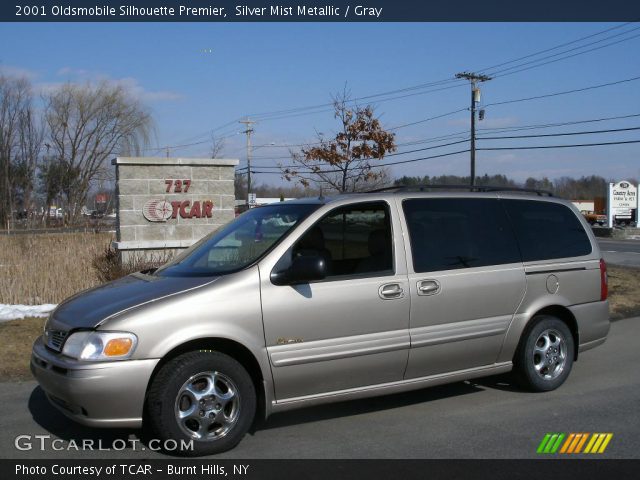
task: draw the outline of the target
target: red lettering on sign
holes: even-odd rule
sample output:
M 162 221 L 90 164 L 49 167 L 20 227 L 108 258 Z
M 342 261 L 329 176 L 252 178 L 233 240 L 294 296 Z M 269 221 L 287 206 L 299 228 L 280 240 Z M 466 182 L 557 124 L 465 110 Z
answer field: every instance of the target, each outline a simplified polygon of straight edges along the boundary
M 190 205 L 190 201 L 188 200 L 186 200 L 182 202 L 180 206 L 180 217 L 183 218 L 190 218 L 189 215 L 186 210 L 189 205 Z
M 178 218 L 177 217 L 181 202 L 179 201 L 172 201 L 171 203 L 173 210 L 171 218 L 174 219 Z
M 207 200 L 203 202 L 203 210 L 202 217 L 205 218 L 211 218 L 212 216 L 213 202 L 209 200 Z
M 171 218 L 175 220 L 179 216 L 184 219 L 197 218 L 211 218 L 214 205 L 211 200 L 195 201 L 192 206 L 190 200 L 184 200 L 182 201 L 171 201 L 172 211 Z
M 167 185 L 166 190 L 167 193 L 171 193 L 173 188 L 173 193 L 187 193 L 191 184 L 191 179 L 166 179 L 165 184 Z
M 189 218 L 193 218 L 193 217 L 197 218 L 201 218 L 201 213 L 200 202 L 195 202 L 191 208 Z

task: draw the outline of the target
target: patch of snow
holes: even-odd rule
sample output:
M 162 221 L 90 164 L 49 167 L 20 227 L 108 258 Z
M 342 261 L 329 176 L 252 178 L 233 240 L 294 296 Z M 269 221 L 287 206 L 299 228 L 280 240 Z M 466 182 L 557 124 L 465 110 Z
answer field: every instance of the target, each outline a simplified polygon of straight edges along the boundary
M 57 305 L 53 304 L 35 305 L 14 305 L 0 304 L 0 322 L 18 319 L 22 319 L 28 317 L 47 317 L 50 313 Z

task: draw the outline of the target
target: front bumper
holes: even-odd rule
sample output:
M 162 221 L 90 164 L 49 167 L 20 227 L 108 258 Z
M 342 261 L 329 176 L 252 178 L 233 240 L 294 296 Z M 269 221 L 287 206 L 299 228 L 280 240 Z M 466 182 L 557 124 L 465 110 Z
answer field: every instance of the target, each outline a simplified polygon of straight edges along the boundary
M 81 424 L 97 427 L 112 427 L 139 428 L 142 424 L 142 419 L 146 390 L 153 371 L 160 359 L 132 360 L 109 362 L 80 362 L 49 350 L 40 338 L 34 343 L 31 360 L 31 371 L 53 405 L 69 417 Z

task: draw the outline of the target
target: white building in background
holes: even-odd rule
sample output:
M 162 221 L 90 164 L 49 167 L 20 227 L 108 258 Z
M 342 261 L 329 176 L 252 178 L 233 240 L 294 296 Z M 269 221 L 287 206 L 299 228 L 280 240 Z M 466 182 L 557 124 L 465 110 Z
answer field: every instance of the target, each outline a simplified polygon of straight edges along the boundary
M 282 201 L 293 200 L 295 198 L 286 198 L 282 199 L 279 197 L 256 197 L 255 202 L 251 202 L 251 206 L 261 206 Z M 236 200 L 235 202 L 236 208 L 247 204 L 246 200 Z
M 571 202 L 576 206 L 579 211 L 587 211 L 592 212 L 590 211 L 595 211 L 595 202 L 591 200 L 572 200 Z

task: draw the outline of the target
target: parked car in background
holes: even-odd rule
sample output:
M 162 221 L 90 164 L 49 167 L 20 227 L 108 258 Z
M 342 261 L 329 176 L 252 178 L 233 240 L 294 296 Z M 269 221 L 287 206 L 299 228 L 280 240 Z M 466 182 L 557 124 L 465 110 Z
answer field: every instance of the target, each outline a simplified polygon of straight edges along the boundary
M 588 211 L 584 210 L 580 211 L 590 225 L 596 225 L 603 226 L 607 225 L 607 216 L 603 214 L 598 214 L 593 211 Z
M 497 191 L 488 187 L 476 187 L 483 192 L 435 192 L 397 187 L 388 191 L 280 202 L 253 209 L 206 237 L 157 270 L 137 273 L 77 295 L 59 305 L 46 323 L 44 335 L 34 343 L 30 368 L 52 403 L 72 419 L 94 427 L 147 427 L 155 438 L 194 442 L 194 449 L 180 452 L 189 455 L 213 454 L 235 447 L 256 419 L 299 407 L 410 390 L 512 371 L 522 387 L 535 393 L 556 389 L 567 379 L 573 364 L 582 353 L 605 342 L 609 329 L 607 273 L 594 234 L 580 212 L 567 202 L 547 196 Z

